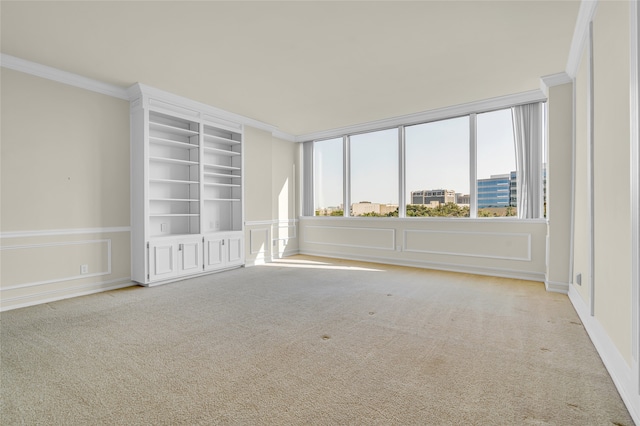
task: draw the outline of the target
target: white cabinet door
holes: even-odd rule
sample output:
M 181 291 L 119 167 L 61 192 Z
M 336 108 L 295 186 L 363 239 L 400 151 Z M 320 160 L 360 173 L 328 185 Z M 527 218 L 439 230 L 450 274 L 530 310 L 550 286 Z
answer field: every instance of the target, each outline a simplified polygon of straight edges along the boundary
M 205 255 L 204 270 L 210 270 L 220 268 L 223 264 L 225 260 L 224 255 L 224 238 L 212 237 L 205 237 Z
M 178 249 L 178 274 L 183 275 L 197 273 L 202 271 L 203 260 L 202 247 L 202 242 L 200 237 L 197 238 L 183 239 L 177 241 Z
M 149 267 L 148 275 L 149 281 L 154 281 L 168 279 L 177 276 L 177 255 L 176 257 L 177 246 L 174 241 L 150 242 L 148 255 Z
M 243 233 L 220 233 L 205 237 L 205 262 L 204 264 L 205 270 L 223 269 L 232 266 L 242 265 L 244 260 L 243 245 Z
M 243 259 L 243 238 L 240 236 L 230 236 L 227 240 L 228 255 L 227 259 L 229 264 L 232 265 L 241 264 Z

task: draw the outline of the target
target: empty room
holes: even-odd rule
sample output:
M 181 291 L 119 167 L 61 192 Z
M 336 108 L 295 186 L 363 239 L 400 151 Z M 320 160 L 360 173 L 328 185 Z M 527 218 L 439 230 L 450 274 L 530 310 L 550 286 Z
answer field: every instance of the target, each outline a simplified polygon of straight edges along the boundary
M 0 422 L 4 424 L 79 425 L 209 424 L 640 425 L 640 8 L 637 1 L 4 1 L 0 2 Z

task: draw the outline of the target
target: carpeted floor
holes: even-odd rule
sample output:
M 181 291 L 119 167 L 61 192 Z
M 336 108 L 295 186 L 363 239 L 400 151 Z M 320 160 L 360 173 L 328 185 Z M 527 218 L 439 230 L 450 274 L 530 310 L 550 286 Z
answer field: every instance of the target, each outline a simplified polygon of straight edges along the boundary
M 301 256 L 294 256 L 269 265 L 239 269 L 153 288 L 135 287 L 5 312 L 0 315 L 1 421 L 2 425 L 204 425 L 209 424 L 452 425 L 634 425 L 566 295 L 547 293 L 540 283 Z

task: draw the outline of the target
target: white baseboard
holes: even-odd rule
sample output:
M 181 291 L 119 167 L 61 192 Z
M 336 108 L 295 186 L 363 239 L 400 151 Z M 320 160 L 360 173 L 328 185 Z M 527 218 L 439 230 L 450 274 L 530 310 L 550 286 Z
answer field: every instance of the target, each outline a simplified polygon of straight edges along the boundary
M 637 382 L 638 376 L 635 376 L 636 380 L 633 380 L 634 375 L 633 370 L 624 359 L 596 317 L 590 316 L 588 307 L 573 286 L 569 286 L 568 296 L 583 324 L 591 340 L 610 375 L 615 385 L 631 416 L 636 424 L 640 426 L 640 390 Z
M 364 256 L 342 253 L 327 252 L 315 250 L 300 249 L 299 254 L 361 261 L 386 264 L 447 271 L 472 274 L 525 280 L 532 281 L 543 282 L 545 279 L 544 273 L 540 273 L 488 267 L 421 261 L 417 260 L 388 258 L 386 257 Z
M 249 260 L 245 259 L 245 267 L 251 267 L 259 265 L 263 265 L 267 263 L 273 262 L 271 254 L 266 256 L 259 256 L 252 260 Z
M 47 303 L 70 298 L 108 291 L 138 285 L 131 281 L 129 277 L 114 280 L 103 282 L 97 282 L 71 287 L 66 287 L 61 289 L 48 291 L 25 296 L 21 296 L 9 298 L 2 297 L 2 304 L 0 311 L 4 311 Z
M 564 294 L 568 294 L 570 284 L 569 283 L 565 283 L 545 280 L 545 289 L 549 292 L 554 292 Z
M 286 250 L 282 253 L 274 253 L 273 255 L 273 259 L 279 259 L 295 255 L 300 254 L 300 253 L 298 249 L 293 249 L 291 250 Z

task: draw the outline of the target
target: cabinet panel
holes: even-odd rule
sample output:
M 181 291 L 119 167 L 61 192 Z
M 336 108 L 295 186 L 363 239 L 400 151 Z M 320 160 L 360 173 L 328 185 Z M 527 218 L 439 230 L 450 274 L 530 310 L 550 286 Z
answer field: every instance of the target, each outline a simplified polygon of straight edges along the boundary
M 205 239 L 205 243 L 207 250 L 205 264 L 205 270 L 215 269 L 219 267 L 223 264 L 224 260 L 223 251 L 223 239 Z
M 228 259 L 229 263 L 237 264 L 242 262 L 243 256 L 243 243 L 242 245 L 243 238 L 239 236 L 234 237 L 230 237 L 228 240 Z
M 166 242 L 160 242 L 150 243 L 149 248 L 149 281 L 168 279 L 177 276 L 176 245 L 171 241 Z
M 178 251 L 179 259 L 178 268 L 179 274 L 188 274 L 200 272 L 202 269 L 202 244 L 200 239 L 196 240 L 178 240 Z

